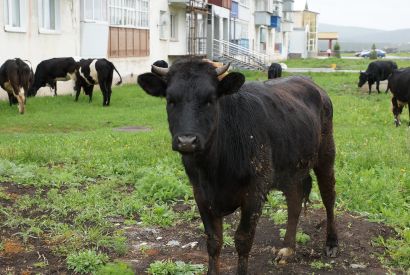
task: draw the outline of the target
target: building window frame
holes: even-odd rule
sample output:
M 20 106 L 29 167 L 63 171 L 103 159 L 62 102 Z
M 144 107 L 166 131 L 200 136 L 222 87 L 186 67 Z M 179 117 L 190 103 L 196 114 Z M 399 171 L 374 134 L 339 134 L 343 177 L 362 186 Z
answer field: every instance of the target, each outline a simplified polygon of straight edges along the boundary
M 177 13 L 170 13 L 170 40 L 175 42 L 179 40 L 178 37 L 178 17 Z
M 168 27 L 167 29 L 168 23 L 168 19 L 167 12 L 163 10 L 160 11 L 159 34 L 159 39 L 162 40 L 167 40 L 168 38 Z
M 108 14 L 109 6 L 108 1 L 110 0 L 81 0 L 81 20 L 82 22 L 93 23 L 104 24 L 108 24 L 109 17 Z M 87 10 L 88 12 L 89 7 L 86 3 L 91 3 L 91 16 L 89 16 Z M 100 10 L 98 10 L 96 3 L 99 3 Z
M 130 0 L 126 1 L 122 0 L 109 0 L 109 25 L 115 27 L 131 28 L 140 29 L 149 29 L 150 25 L 149 18 L 149 12 L 150 0 Z M 126 3 L 129 4 L 127 7 Z M 130 5 L 129 3 L 134 3 Z
M 13 7 L 12 2 L 15 0 L 4 0 L 4 6 L 3 4 L 4 12 L 4 27 L 5 31 L 10 32 L 19 32 L 24 33 L 26 32 L 27 10 L 27 5 L 26 0 L 17 0 L 19 4 L 19 9 L 18 13 L 19 17 L 19 25 L 13 25 Z
M 38 0 L 38 7 L 39 29 L 39 33 L 46 34 L 60 34 L 61 32 L 61 13 L 60 2 L 59 0 Z M 51 1 L 55 2 L 54 3 L 54 28 L 52 28 L 51 23 L 52 18 L 51 17 L 51 9 L 50 7 Z M 45 11 L 49 11 L 50 13 L 46 13 Z M 47 21 L 48 23 L 45 22 Z M 48 25 L 50 26 L 45 26 Z

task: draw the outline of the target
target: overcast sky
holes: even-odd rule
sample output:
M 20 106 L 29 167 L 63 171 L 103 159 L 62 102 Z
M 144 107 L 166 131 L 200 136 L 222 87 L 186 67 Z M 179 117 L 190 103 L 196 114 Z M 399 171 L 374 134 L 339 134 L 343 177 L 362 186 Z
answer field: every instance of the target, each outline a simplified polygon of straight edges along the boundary
M 363 0 L 308 0 L 309 9 L 320 13 L 318 22 L 323 23 L 348 26 L 355 26 L 387 30 L 393 30 L 397 29 L 410 28 L 410 0 L 391 0 L 387 1 Z M 307 0 L 295 0 L 295 10 L 302 10 Z

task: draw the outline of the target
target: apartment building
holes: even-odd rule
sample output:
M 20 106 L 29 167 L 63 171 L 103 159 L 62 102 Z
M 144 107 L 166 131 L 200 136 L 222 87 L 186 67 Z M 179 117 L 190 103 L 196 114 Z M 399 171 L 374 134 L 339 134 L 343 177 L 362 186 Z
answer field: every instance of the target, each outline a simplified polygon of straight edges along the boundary
M 287 58 L 289 47 L 299 43 L 296 38 L 293 44 L 289 42 L 293 31 L 293 0 L 77 0 L 2 0 L 0 16 L 0 63 L 9 58 L 20 57 L 31 61 L 34 68 L 42 60 L 54 57 L 71 56 L 79 58 L 108 58 L 114 63 L 126 80 L 134 82 L 137 75 L 148 70 L 154 61 L 161 59 L 171 62 L 180 57 L 191 55 L 198 55 L 214 59 L 221 55 L 232 54 L 234 48 L 235 58 L 241 55 L 248 56 L 270 56 L 262 62 Z M 310 26 L 308 41 L 310 49 L 314 53 L 317 43 L 313 34 L 317 31 Z M 64 85 L 68 85 L 66 90 L 71 90 L 71 85 L 59 82 L 59 91 L 64 90 Z M 241 63 L 245 63 L 256 58 L 242 59 Z M 302 26 L 307 19 L 304 15 Z

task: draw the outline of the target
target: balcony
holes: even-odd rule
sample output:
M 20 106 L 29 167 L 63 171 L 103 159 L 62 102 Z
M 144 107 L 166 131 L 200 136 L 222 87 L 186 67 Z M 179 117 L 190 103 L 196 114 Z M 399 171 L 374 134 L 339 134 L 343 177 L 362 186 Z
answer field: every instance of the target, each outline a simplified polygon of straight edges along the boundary
M 271 14 L 267 12 L 263 11 L 256 11 L 255 14 L 255 25 L 263 25 L 270 26 L 271 24 Z
M 281 31 L 281 17 L 277 16 L 271 16 L 270 19 L 270 27 L 275 28 L 277 32 Z
M 169 5 L 176 6 L 186 6 L 189 2 L 189 0 L 168 0 Z
M 293 30 L 293 24 L 294 23 L 285 21 L 281 23 L 282 28 L 281 31 L 284 32 L 292 32 Z
M 293 7 L 294 1 L 292 0 L 284 0 L 283 5 L 283 12 L 289 12 L 293 11 Z
M 212 4 L 218 6 L 228 9 L 231 9 L 232 0 L 208 0 L 208 4 Z

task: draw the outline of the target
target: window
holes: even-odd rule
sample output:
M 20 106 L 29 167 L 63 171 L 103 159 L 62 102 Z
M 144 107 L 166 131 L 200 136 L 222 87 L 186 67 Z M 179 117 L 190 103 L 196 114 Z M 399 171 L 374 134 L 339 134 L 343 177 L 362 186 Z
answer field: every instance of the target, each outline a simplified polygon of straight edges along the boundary
M 159 24 L 160 32 L 160 39 L 166 39 L 167 37 L 167 25 L 168 27 L 167 20 L 167 15 L 166 11 L 160 11 L 160 20 Z
M 110 12 L 110 25 L 115 26 L 129 27 L 138 28 L 149 28 L 149 0 L 110 0 L 109 4 Z
M 244 6 L 247 6 L 248 8 L 249 4 L 249 0 L 239 0 L 239 3 Z
M 56 0 L 38 0 L 39 20 L 39 31 L 42 33 L 51 33 L 56 32 L 60 30 L 60 1 Z
M 84 21 L 101 22 L 106 22 L 107 20 L 107 0 L 82 0 L 82 18 Z
M 176 14 L 171 14 L 170 17 L 170 36 L 171 40 L 177 41 L 178 39 L 178 18 Z
M 26 18 L 25 19 L 26 11 L 26 0 L 4 0 L 4 4 L 5 26 L 5 30 L 8 31 L 21 32 L 25 32 L 25 28 Z

